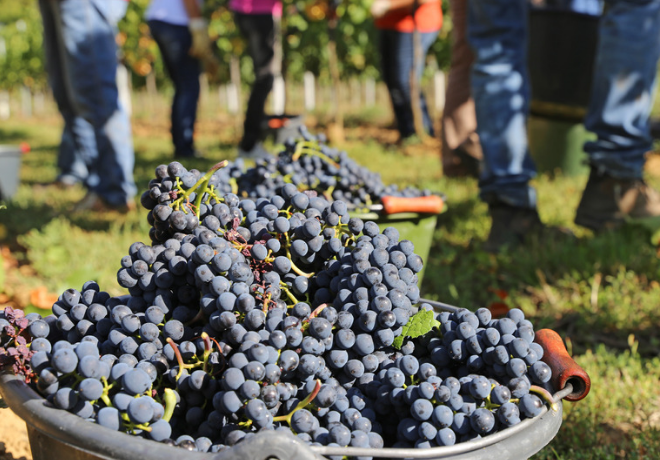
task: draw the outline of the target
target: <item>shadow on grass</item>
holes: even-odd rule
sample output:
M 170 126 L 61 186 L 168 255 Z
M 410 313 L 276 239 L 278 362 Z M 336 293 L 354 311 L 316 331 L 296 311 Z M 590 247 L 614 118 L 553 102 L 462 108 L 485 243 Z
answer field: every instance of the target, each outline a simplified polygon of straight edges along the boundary
M 451 212 L 440 217 L 434 237 L 434 243 L 426 268 L 423 290 L 424 296 L 471 309 L 487 306 L 504 301 L 511 307 L 519 306 L 532 316 L 538 328 L 550 327 L 571 340 L 576 354 L 601 343 L 618 350 L 629 349 L 629 335 L 634 334 L 641 356 L 651 356 L 660 354 L 660 342 L 655 333 L 660 316 L 656 307 L 660 301 L 660 285 L 655 281 L 660 267 L 655 248 L 649 244 L 650 234 L 640 227 L 626 227 L 617 231 L 573 239 L 549 239 L 532 241 L 522 247 L 495 255 L 484 252 L 483 245 L 489 223 L 487 215 L 479 212 L 477 199 L 469 198 L 464 201 L 452 202 Z
M 2 129 L 0 132 L 0 144 L 4 144 L 18 142 L 24 142 L 28 140 L 29 134 L 27 130 L 21 129 Z
M 34 204 L 27 207 L 19 206 L 12 202 L 6 203 L 7 209 L 3 211 L 0 222 L 8 232 L 0 238 L 0 243 L 5 243 L 9 245 L 10 249 L 18 249 L 17 237 L 26 233 L 34 229 L 39 229 L 45 226 L 53 219 L 59 215 L 58 211 L 50 206 L 43 204 L 38 205 Z

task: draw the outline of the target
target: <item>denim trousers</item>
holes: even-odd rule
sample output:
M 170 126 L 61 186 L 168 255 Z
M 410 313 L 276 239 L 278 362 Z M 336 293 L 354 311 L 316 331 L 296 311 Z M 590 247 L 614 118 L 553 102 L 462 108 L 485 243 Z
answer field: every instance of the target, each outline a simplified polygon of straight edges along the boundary
M 484 155 L 484 168 L 479 182 L 481 198 L 488 203 L 501 203 L 522 207 L 535 207 L 537 194 L 528 181 L 535 176 L 535 167 L 529 153 L 526 130 L 530 96 L 526 54 L 527 2 L 523 0 L 469 0 L 468 39 L 475 53 L 471 82 L 477 117 L 477 128 Z M 584 143 L 592 169 L 620 179 L 636 179 L 642 176 L 645 154 L 651 147 L 649 116 L 653 100 L 657 61 L 660 54 L 660 0 L 609 0 L 600 24 L 598 49 L 596 53 L 592 91 L 584 126 L 598 136 L 595 141 Z
M 175 151 L 175 156 L 194 156 L 194 128 L 200 91 L 199 77 L 201 72 L 200 61 L 189 55 L 189 50 L 192 44 L 192 38 L 187 26 L 175 25 L 160 21 L 153 20 L 148 22 L 151 33 L 159 48 L 167 71 L 174 85 L 174 95 L 171 112 L 171 133 Z
M 410 80 L 410 74 L 414 64 L 413 41 L 413 33 L 400 32 L 393 30 L 380 30 L 380 51 L 382 74 L 389 92 L 398 128 L 401 138 L 405 138 L 415 134 L 414 121 L 411 103 Z M 427 133 L 434 136 L 433 124 L 430 118 L 426 101 L 422 91 L 420 89 L 420 103 L 423 119 L 423 125 Z M 438 32 L 425 32 L 420 34 L 422 49 L 422 55 L 426 56 L 429 49 L 438 36 Z M 424 67 L 424 60 L 417 65 L 415 75 L 420 83 Z
M 130 124 L 128 116 L 119 103 L 116 81 L 117 59 L 117 47 L 115 42 L 116 24 L 125 12 L 126 2 L 122 0 L 39 0 L 44 26 L 44 43 L 48 76 L 58 108 L 64 119 L 65 125 L 59 150 L 58 163 L 61 180 L 82 182 L 88 189 L 96 193 L 111 205 L 122 205 L 134 196 L 137 190 L 133 178 L 134 154 Z
M 248 101 L 244 123 L 243 137 L 240 143 L 240 148 L 246 151 L 250 151 L 260 139 L 265 115 L 265 104 L 274 82 L 275 53 L 274 48 L 275 41 L 274 32 L 274 20 L 272 14 L 246 14 L 234 12 L 234 19 L 247 44 L 247 50 L 252 60 L 255 78 L 253 83 Z

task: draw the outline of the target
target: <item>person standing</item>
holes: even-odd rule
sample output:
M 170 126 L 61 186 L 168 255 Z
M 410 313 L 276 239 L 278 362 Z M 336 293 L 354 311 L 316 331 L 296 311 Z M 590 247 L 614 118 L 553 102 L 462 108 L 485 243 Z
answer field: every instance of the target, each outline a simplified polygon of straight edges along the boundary
M 450 177 L 470 176 L 478 178 L 483 155 L 476 130 L 476 117 L 474 103 L 471 95 L 470 78 L 471 67 L 474 57 L 467 41 L 466 33 L 467 25 L 467 0 L 450 0 L 449 4 L 452 23 L 451 40 L 451 59 L 445 98 L 445 104 L 442 116 L 442 155 L 443 175 Z
M 421 40 L 422 56 L 426 56 L 429 49 L 437 37 L 442 25 L 442 13 L 440 0 L 375 0 L 370 9 L 375 21 L 375 25 L 380 31 L 380 50 L 382 74 L 389 92 L 401 141 L 415 134 L 410 82 L 410 75 L 414 65 L 413 38 L 415 29 L 419 32 Z M 434 136 L 433 124 L 429 115 L 426 101 L 420 89 L 420 104 L 423 120 L 423 127 L 429 135 Z M 415 75 L 419 86 L 424 68 L 424 59 L 415 66 Z
M 276 62 L 275 43 L 275 18 L 281 18 L 282 12 L 282 0 L 230 0 L 229 7 L 233 12 L 236 25 L 247 42 L 247 49 L 253 63 L 253 68 L 255 77 L 247 105 L 242 138 L 239 144 L 238 157 L 249 159 L 267 158 L 271 155 L 265 150 L 260 141 L 262 127 L 265 117 L 265 106 L 266 100 L 273 86 L 276 70 L 282 64 Z
M 215 66 L 215 58 L 212 51 L 207 22 L 201 15 L 201 0 L 152 0 L 145 15 L 152 35 L 160 50 L 166 70 L 174 86 L 174 94 L 171 112 L 171 133 L 174 146 L 174 158 L 179 159 L 192 158 L 201 156 L 194 146 L 194 133 L 200 88 L 199 78 L 202 70 L 202 63 Z
M 600 23 L 591 97 L 585 121 L 586 130 L 596 133 L 598 139 L 586 143 L 584 148 L 588 155 L 591 169 L 589 178 L 576 213 L 575 223 L 596 231 L 618 228 L 628 220 L 660 217 L 660 194 L 645 183 L 643 177 L 644 156 L 652 147 L 649 119 L 660 51 L 660 0 L 610 0 Z M 529 183 L 536 171 L 528 149 L 526 126 L 530 100 L 529 81 L 526 68 L 527 0 L 469 0 L 468 39 L 475 53 L 471 82 L 477 117 L 477 128 L 484 156 L 484 168 L 479 182 L 481 198 L 488 204 L 492 225 L 485 248 L 493 253 L 504 246 L 520 244 L 531 233 L 543 233 L 546 228 L 539 218 L 536 206 L 536 191 Z
M 56 183 L 65 187 L 79 182 L 88 189 L 87 195 L 73 207 L 74 211 L 97 211 L 114 210 L 125 212 L 135 208 L 134 198 L 136 189 L 133 177 L 134 155 L 129 117 L 119 102 L 116 80 L 117 64 L 116 25 L 126 12 L 127 0 L 39 0 L 44 28 L 44 41 L 48 78 L 59 110 L 65 123 L 58 156 L 59 175 Z

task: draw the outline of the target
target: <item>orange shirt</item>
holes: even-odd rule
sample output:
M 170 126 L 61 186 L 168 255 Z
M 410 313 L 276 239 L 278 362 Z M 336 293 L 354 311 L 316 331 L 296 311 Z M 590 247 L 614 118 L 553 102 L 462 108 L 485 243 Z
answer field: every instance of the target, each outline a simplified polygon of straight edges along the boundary
M 418 6 L 415 16 L 415 22 L 413 22 L 413 16 L 410 10 L 400 10 L 392 11 L 375 20 L 375 24 L 378 29 L 395 30 L 399 32 L 413 33 L 416 21 L 417 29 L 421 32 L 435 32 L 441 29 L 443 17 L 440 1 L 435 1 L 431 0 Z

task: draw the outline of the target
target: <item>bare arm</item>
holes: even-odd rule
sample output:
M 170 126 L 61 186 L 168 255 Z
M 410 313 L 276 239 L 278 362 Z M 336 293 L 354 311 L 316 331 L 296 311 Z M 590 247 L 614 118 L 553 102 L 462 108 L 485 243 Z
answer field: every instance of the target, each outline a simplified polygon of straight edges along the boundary
M 199 4 L 197 0 L 183 0 L 184 7 L 187 13 L 189 18 L 199 18 L 202 16 L 201 11 Z

